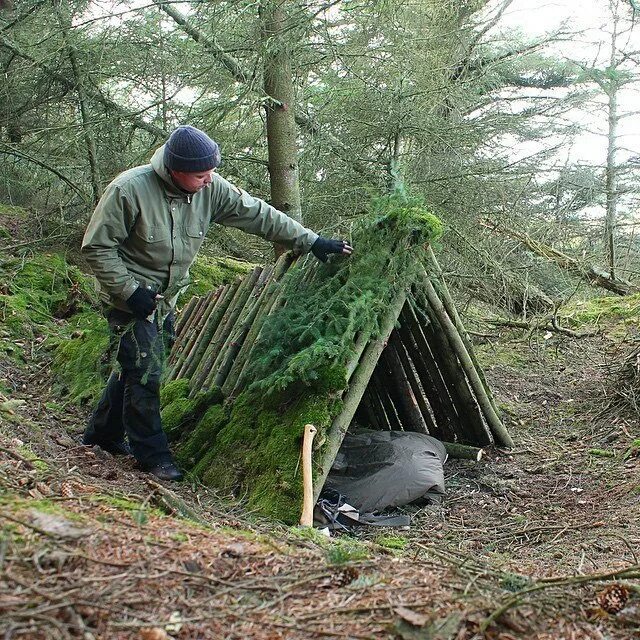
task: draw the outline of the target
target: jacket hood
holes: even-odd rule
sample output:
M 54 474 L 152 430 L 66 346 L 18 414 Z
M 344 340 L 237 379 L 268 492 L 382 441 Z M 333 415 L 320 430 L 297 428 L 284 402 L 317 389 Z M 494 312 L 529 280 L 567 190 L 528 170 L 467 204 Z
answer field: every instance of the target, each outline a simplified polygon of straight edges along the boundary
M 161 145 L 154 153 L 150 161 L 151 166 L 154 171 L 162 180 L 167 190 L 173 193 L 185 195 L 184 193 L 173 181 L 169 172 L 164 163 L 164 151 L 165 145 Z

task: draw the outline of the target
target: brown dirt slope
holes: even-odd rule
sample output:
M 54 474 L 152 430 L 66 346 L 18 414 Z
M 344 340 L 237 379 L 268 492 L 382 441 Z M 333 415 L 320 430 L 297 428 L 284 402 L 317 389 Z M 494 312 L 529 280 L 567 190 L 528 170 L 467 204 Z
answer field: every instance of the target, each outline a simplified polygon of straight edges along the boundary
M 0 404 L 0 638 L 161 639 L 280 639 L 347 638 L 461 640 L 473 638 L 510 639 L 640 638 L 638 577 L 640 463 L 634 442 L 640 432 L 633 416 L 605 410 L 612 387 L 605 364 L 615 339 L 606 336 L 579 340 L 515 336 L 485 344 L 480 351 L 519 448 L 511 452 L 493 451 L 479 464 L 452 460 L 447 466 L 448 495 L 443 504 L 414 509 L 411 531 L 382 531 L 328 542 L 312 532 L 283 527 L 248 514 L 236 502 L 189 483 L 164 488 L 133 468 L 132 462 L 77 445 L 85 413 L 66 407 L 48 390 L 46 361 L 38 358 L 18 368 L 7 361 L 0 365 L 3 388 L 12 390 Z

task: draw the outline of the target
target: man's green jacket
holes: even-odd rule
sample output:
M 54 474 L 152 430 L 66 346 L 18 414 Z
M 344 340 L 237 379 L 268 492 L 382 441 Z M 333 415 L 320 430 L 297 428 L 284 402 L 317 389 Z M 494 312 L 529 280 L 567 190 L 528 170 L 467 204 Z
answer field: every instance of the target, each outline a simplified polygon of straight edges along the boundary
M 154 153 L 150 164 L 136 167 L 122 173 L 108 185 L 92 216 L 83 239 L 82 250 L 98 281 L 104 302 L 128 311 L 125 301 L 139 286 L 149 287 L 161 294 L 165 293 L 172 307 L 179 292 L 189 281 L 189 269 L 212 222 L 237 228 L 303 253 L 308 251 L 319 236 L 265 202 L 246 193 L 215 173 L 211 184 L 194 194 L 185 193 L 175 186 L 163 162 L 163 146 Z

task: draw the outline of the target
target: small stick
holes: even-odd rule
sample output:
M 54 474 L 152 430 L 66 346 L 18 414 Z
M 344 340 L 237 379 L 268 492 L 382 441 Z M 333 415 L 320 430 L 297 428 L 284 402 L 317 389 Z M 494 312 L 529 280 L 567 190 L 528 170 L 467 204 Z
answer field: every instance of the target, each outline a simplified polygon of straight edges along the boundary
M 311 424 L 305 424 L 302 449 L 302 465 L 303 487 L 303 507 L 300 522 L 301 526 L 313 527 L 313 509 L 314 505 L 313 494 L 312 463 L 312 446 L 314 437 L 317 432 L 317 428 Z

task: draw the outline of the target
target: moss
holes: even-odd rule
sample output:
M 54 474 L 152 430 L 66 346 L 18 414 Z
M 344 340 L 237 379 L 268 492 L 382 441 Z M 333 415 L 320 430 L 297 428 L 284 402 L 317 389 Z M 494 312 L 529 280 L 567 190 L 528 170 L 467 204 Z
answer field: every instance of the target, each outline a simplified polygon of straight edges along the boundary
M 23 444 L 18 447 L 18 452 L 25 458 L 31 462 L 37 470 L 43 472 L 48 471 L 49 465 L 45 461 L 38 457 L 28 445 Z
M 25 359 L 21 344 L 25 340 L 32 340 L 41 335 L 46 336 L 45 346 L 54 350 L 54 370 L 58 377 L 56 381 L 57 391 L 74 400 L 95 399 L 102 384 L 104 375 L 100 363 L 108 342 L 106 324 L 92 308 L 95 298 L 91 279 L 74 266 L 70 265 L 62 253 L 45 253 L 21 259 L 10 258 L 0 262 L 0 275 L 3 285 L 0 291 L 0 322 L 3 328 L 3 338 L 20 338 L 22 342 L 14 341 L 14 345 L 3 350 L 13 360 Z M 11 341 L 2 341 L 3 346 Z
M 186 398 L 189 394 L 189 379 L 183 377 L 182 379 L 174 380 L 166 384 L 161 388 L 160 395 L 160 399 L 161 407 L 163 408 L 180 398 Z
M 517 349 L 517 345 L 511 344 L 488 343 L 479 345 L 476 349 L 476 353 L 480 362 L 481 366 L 488 368 L 498 365 L 511 367 L 519 369 L 523 369 L 528 367 L 530 363 L 528 359 L 521 353 Z
M 127 511 L 131 511 L 140 509 L 140 504 L 127 498 L 116 496 L 98 494 L 92 497 L 92 500 L 110 505 L 120 510 Z
M 189 541 L 189 537 L 185 534 L 180 532 L 178 532 L 170 535 L 171 539 L 177 542 L 181 542 L 182 543 L 187 542 Z
M 397 226 L 416 243 L 435 242 L 442 236 L 444 228 L 440 219 L 425 208 L 422 202 L 415 200 L 404 205 L 396 206 L 392 200 L 382 199 L 377 206 L 387 211 L 383 221 Z
M 179 438 L 187 436 L 193 429 L 210 406 L 221 402 L 222 398 L 222 394 L 217 387 L 209 391 L 197 394 L 194 398 L 178 397 L 172 402 L 165 406 L 161 411 L 161 416 L 164 430 L 169 440 L 173 441 Z
M 319 530 L 312 527 L 304 527 L 297 526 L 289 528 L 289 533 L 293 538 L 305 540 L 312 542 L 325 549 L 330 547 L 332 544 L 332 540 L 324 534 L 319 531 Z
M 201 459 L 206 452 L 205 447 L 212 444 L 220 430 L 228 420 L 227 413 L 222 405 L 214 404 L 209 407 L 204 414 L 185 441 L 178 448 L 176 454 L 177 461 L 186 468 L 192 467 L 197 461 Z
M 568 324 L 576 325 L 585 324 L 598 324 L 602 322 L 613 322 L 625 320 L 636 321 L 640 310 L 640 293 L 627 296 L 611 296 L 595 298 L 576 302 L 569 306 L 563 308 L 560 315 L 561 320 Z
M 255 265 L 225 257 L 211 257 L 201 253 L 190 268 L 191 283 L 188 289 L 180 298 L 180 304 L 185 304 L 192 296 L 201 296 L 223 284 L 232 282 L 240 275 L 246 275 Z
M 162 424 L 165 432 L 170 440 L 174 439 L 180 435 L 182 431 L 192 420 L 192 415 L 195 408 L 195 400 L 189 398 L 179 397 L 164 407 L 161 411 Z
M 386 548 L 400 550 L 404 550 L 409 542 L 406 538 L 400 536 L 384 535 L 380 535 L 376 537 L 375 542 L 380 545 Z
M 99 398 L 111 368 L 108 351 L 110 337 L 108 325 L 105 318 L 92 310 L 75 316 L 69 321 L 69 329 L 73 331 L 71 339 L 61 339 L 55 347 L 52 368 L 56 376 L 54 388 L 58 393 L 73 402 L 86 403 L 94 403 Z
M 350 538 L 338 539 L 325 553 L 326 562 L 330 565 L 339 565 L 366 559 L 370 556 L 367 549 L 362 543 Z
M 0 318 L 12 334 L 24 338 L 26 330 L 28 337 L 36 335 L 34 328 L 51 323 L 52 318 L 67 318 L 90 304 L 93 298 L 93 293 L 89 278 L 68 263 L 63 255 L 54 253 L 38 255 L 24 260 L 14 258 L 3 262 L 0 266 L 0 275 L 3 279 L 4 289 L 0 297 Z
M 292 523 L 297 522 L 301 508 L 302 492 L 301 473 L 298 469 L 300 441 L 306 422 L 312 422 L 322 433 L 329 425 L 336 406 L 325 396 L 301 397 L 284 407 L 261 408 L 252 394 L 244 393 L 234 403 L 229 422 L 221 428 L 212 445 L 195 467 L 193 472 L 201 477 L 205 484 L 246 496 L 249 507 L 258 509 L 262 513 Z

